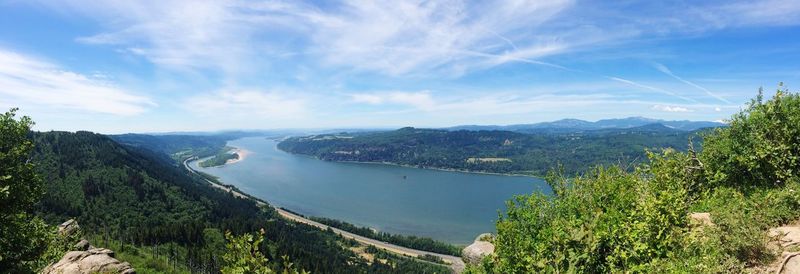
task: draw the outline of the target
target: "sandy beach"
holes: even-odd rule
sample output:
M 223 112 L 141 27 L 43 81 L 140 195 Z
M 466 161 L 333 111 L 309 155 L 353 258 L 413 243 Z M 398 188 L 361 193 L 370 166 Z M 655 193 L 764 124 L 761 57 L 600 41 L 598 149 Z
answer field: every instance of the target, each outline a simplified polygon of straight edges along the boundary
M 247 150 L 239 148 L 235 148 L 233 152 L 232 153 L 236 154 L 239 156 L 235 159 L 231 159 L 227 160 L 225 164 L 231 164 L 239 162 L 244 160 L 251 152 Z

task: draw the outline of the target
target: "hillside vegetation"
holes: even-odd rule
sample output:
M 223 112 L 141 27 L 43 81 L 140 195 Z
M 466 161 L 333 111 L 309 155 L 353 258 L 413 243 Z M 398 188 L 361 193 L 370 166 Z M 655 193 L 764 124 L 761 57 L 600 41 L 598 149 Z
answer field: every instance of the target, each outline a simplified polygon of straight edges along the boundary
M 468 268 L 468 273 L 595 273 L 618 272 L 649 273 L 737 273 L 772 261 L 777 254 L 766 247 L 768 228 L 796 220 L 800 217 L 800 96 L 781 88 L 769 101 L 763 101 L 761 93 L 741 112 L 731 117 L 729 127 L 703 134 L 704 146 L 703 151 L 680 152 L 670 149 L 648 153 L 649 163 L 638 166 L 634 172 L 628 172 L 617 167 L 598 167 L 577 178 L 566 177 L 559 173 L 551 173 L 547 179 L 557 195 L 550 197 L 535 193 L 515 198 L 497 223 L 498 234 L 494 242 L 496 246 L 495 255 L 486 258 L 482 264 Z M 704 224 L 689 217 L 692 212 L 710 213 L 711 224 Z
M 324 160 L 339 161 L 383 162 L 427 168 L 438 168 L 485 172 L 542 175 L 557 165 L 561 165 L 565 172 L 571 174 L 587 171 L 593 165 L 641 162 L 646 159 L 645 148 L 673 148 L 685 151 L 690 136 L 696 136 L 698 131 L 685 131 L 672 129 L 659 124 L 652 124 L 644 126 L 624 129 L 609 129 L 562 133 L 534 133 L 528 134 L 506 131 L 474 131 L 462 130 L 454 131 L 430 129 L 405 128 L 394 131 L 345 135 L 319 135 L 289 138 L 279 143 L 278 147 L 287 152 L 314 156 Z

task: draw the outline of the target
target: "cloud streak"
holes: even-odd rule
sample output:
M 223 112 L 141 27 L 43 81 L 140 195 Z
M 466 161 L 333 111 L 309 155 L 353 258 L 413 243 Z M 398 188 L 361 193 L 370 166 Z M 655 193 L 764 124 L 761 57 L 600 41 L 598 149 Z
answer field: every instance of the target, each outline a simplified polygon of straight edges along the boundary
M 617 77 L 605 77 L 608 79 L 633 86 L 660 93 L 672 96 L 683 100 L 689 102 L 697 103 L 697 101 L 691 98 L 686 97 L 670 91 L 663 89 L 646 85 L 640 83 L 625 79 Z
M 732 103 L 728 100 L 715 94 L 706 88 L 705 88 L 694 83 L 677 76 L 668 68 L 662 64 L 656 63 L 655 62 L 654 66 L 657 70 L 681 82 L 701 90 L 703 91 L 708 95 L 718 100 L 728 104 Z
M 134 115 L 142 113 L 157 105 L 148 98 L 115 86 L 105 80 L 62 69 L 57 65 L 8 50 L 0 48 L 0 94 L 7 98 L 11 98 L 16 106 L 37 106 L 46 108 L 69 109 L 89 112 L 119 115 Z

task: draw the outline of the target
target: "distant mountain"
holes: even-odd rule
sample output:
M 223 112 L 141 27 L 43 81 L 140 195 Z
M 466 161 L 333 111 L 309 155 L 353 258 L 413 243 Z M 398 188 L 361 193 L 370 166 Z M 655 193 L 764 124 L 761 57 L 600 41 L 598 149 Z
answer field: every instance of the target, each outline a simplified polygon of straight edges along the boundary
M 622 129 L 638 127 L 654 124 L 659 124 L 669 128 L 686 131 L 691 131 L 704 128 L 725 126 L 724 123 L 705 121 L 691 121 L 687 120 L 673 121 L 647 118 L 643 117 L 627 117 L 629 118 L 607 119 L 600 120 L 593 122 L 576 119 L 565 119 L 549 122 L 545 122 L 530 124 L 519 124 L 502 126 L 496 125 L 466 125 L 444 128 L 448 130 L 503 130 L 527 133 L 542 132 L 574 132 L 605 129 Z

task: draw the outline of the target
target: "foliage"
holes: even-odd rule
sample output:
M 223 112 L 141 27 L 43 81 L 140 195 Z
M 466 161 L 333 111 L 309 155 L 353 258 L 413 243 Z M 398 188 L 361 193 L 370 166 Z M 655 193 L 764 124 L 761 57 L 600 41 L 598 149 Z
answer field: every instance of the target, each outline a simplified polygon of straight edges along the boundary
M 654 181 L 645 184 L 637 174 L 627 173 L 616 167 L 595 169 L 585 176 L 571 180 L 553 174 L 548 178 L 558 198 L 547 197 L 541 194 L 517 197 L 516 202 L 509 202 L 507 213 L 497 224 L 498 235 L 495 241 L 498 257 L 497 266 L 500 273 L 545 272 L 593 272 L 632 271 L 640 270 L 651 258 L 664 257 L 676 243 L 681 226 L 685 223 L 685 193 L 667 183 Z
M 39 257 L 34 265 L 36 269 L 42 269 L 52 263 L 59 261 L 63 256 L 67 252 L 74 249 L 75 244 L 79 242 L 84 235 L 83 230 L 80 228 L 74 229 L 69 235 L 60 234 L 55 227 L 50 226 L 48 232 L 43 239 L 47 242 L 47 247 L 44 253 Z
M 30 128 L 33 124 L 32 120 L 25 116 L 15 120 L 17 108 L 0 115 L 0 268 L 12 272 L 25 273 L 35 270 L 35 260 L 47 250 L 49 227 L 42 220 L 29 214 L 34 204 L 42 196 L 42 181 L 36 174 L 34 165 L 29 161 L 33 144 L 28 136 Z
M 561 164 L 568 175 L 587 171 L 591 165 L 627 163 L 645 160 L 645 148 L 673 148 L 684 150 L 688 147 L 686 141 L 690 136 L 695 136 L 697 131 L 684 131 L 672 129 L 657 124 L 628 129 L 612 129 L 575 132 L 539 132 L 528 134 L 506 131 L 452 131 L 429 129 L 403 128 L 395 131 L 367 133 L 351 135 L 319 135 L 289 138 L 278 144 L 279 148 L 288 152 L 315 156 L 323 160 L 340 161 L 383 162 L 427 168 L 437 168 L 484 172 L 543 175 L 556 164 Z
M 326 225 L 369 238 L 378 240 L 409 248 L 426 251 L 456 256 L 461 256 L 461 248 L 447 243 L 437 241 L 430 238 L 392 234 L 384 232 L 379 232 L 367 227 L 358 227 L 352 224 L 337 220 L 319 217 L 311 217 L 310 219 Z
M 439 257 L 427 255 L 415 258 L 393 254 L 369 244 L 365 249 L 365 252 L 375 255 L 374 256 L 367 273 L 378 273 L 382 272 L 389 273 L 451 273 L 450 269 L 446 266 L 442 264 L 445 263 Z
M 632 173 L 618 167 L 597 168 L 577 178 L 569 178 L 554 172 L 547 178 L 556 195 L 549 197 L 538 194 L 516 197 L 497 223 L 496 255 L 487 259 L 481 264 L 468 267 L 467 273 L 600 272 L 685 273 L 740 273 L 749 267 L 764 264 L 774 259 L 775 254 L 766 248 L 766 229 L 800 218 L 800 180 L 798 176 L 800 151 L 800 97 L 781 88 L 771 100 L 763 102 L 760 95 L 745 110 L 733 116 L 730 127 L 718 129 L 703 135 L 704 150 L 696 152 L 690 143 L 688 153 L 668 149 L 658 152 L 648 152 L 649 163 L 641 165 Z M 691 212 L 709 212 L 713 224 L 703 224 L 688 217 Z
M 719 129 L 704 138 L 707 148 L 703 154 L 702 160 L 708 165 L 708 176 L 714 185 L 722 185 L 743 188 L 754 186 L 781 186 L 790 178 L 800 176 L 800 126 L 800 95 L 788 92 L 781 84 L 773 99 L 763 103 L 763 96 L 761 90 L 757 97 L 751 101 L 745 110 L 733 116 L 728 129 Z
M 224 266 L 220 271 L 224 274 L 237 274 L 256 273 L 260 274 L 275 273 L 270 267 L 269 261 L 265 255 L 259 251 L 259 247 L 264 240 L 263 236 L 264 232 L 262 231 L 254 236 L 248 233 L 238 236 L 234 236 L 229 232 L 225 232 L 225 237 L 228 242 L 226 245 L 227 251 L 223 256 Z M 282 273 L 287 274 L 306 273 L 308 272 L 298 270 L 292 267 L 292 264 L 288 262 L 288 258 L 284 257 L 284 267 Z

